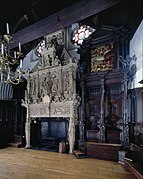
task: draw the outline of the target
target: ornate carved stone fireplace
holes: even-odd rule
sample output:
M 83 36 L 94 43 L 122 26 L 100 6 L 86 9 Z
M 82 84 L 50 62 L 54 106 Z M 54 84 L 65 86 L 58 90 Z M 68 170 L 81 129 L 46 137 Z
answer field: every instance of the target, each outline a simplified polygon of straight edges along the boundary
M 69 153 L 73 152 L 75 140 L 75 126 L 78 121 L 77 109 L 79 104 L 79 98 L 76 92 L 76 77 L 77 65 L 76 61 L 71 58 L 68 53 L 64 46 L 64 42 L 63 37 L 64 31 L 62 30 L 53 34 L 46 36 L 46 44 L 44 49 L 42 52 L 42 56 L 39 60 L 39 63 L 36 69 L 30 73 L 28 73 L 27 84 L 27 89 L 25 93 L 25 99 L 22 104 L 27 108 L 27 117 L 25 126 L 26 138 L 26 148 L 31 148 L 30 137 L 30 123 L 36 118 L 52 118 L 57 118 L 55 117 L 62 118 L 66 118 L 69 120 L 68 135 L 69 149 Z

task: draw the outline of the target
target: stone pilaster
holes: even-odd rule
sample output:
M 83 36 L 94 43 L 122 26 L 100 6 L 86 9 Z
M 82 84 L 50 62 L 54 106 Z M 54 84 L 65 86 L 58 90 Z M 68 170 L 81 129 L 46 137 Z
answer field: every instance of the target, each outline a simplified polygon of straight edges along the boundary
M 71 118 L 69 120 L 69 130 L 68 134 L 69 146 L 69 153 L 71 153 L 72 154 L 74 149 L 75 139 L 75 127 L 74 120 L 75 119 Z
M 25 123 L 25 127 L 26 139 L 26 148 L 31 148 L 30 141 L 30 126 L 31 128 L 30 124 L 31 126 L 30 121 L 28 121 Z

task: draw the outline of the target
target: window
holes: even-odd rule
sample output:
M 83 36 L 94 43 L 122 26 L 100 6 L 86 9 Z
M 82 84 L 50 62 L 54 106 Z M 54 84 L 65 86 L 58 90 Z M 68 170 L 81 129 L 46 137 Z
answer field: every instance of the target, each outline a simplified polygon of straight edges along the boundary
M 81 45 L 82 44 L 84 39 L 89 37 L 95 30 L 92 28 L 88 26 L 84 25 L 80 26 L 80 28 L 74 31 L 73 38 L 72 40 L 74 41 L 74 45 Z

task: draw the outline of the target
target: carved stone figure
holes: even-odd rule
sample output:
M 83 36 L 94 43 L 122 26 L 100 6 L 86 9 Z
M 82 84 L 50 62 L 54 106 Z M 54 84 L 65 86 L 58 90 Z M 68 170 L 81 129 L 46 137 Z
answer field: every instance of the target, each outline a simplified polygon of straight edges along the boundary
M 47 75 L 46 81 L 47 91 L 47 95 L 50 96 L 52 95 L 52 90 L 53 82 L 51 74 L 51 72 L 48 72 Z
M 41 91 L 40 89 L 41 93 L 41 96 L 44 97 L 47 93 L 47 89 L 46 80 L 46 76 L 43 76 L 41 80 L 41 87 L 40 85 Z
M 57 76 L 55 75 L 54 74 L 53 81 L 52 90 L 52 94 L 57 95 L 58 94 L 59 84 L 59 80 Z
M 31 94 L 34 96 L 36 96 L 36 76 L 33 76 L 31 83 Z

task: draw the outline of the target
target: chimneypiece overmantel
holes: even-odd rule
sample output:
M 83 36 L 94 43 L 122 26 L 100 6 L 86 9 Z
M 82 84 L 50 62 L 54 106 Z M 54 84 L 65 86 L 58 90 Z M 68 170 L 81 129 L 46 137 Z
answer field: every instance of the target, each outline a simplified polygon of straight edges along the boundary
M 27 74 L 27 88 L 25 92 L 25 98 L 22 102 L 22 105 L 26 107 L 27 111 L 25 128 L 26 138 L 26 148 L 31 148 L 31 143 L 30 139 L 31 133 L 31 122 L 36 118 L 40 118 L 44 117 L 49 118 L 54 118 L 58 117 L 67 118 L 68 122 L 68 133 L 69 149 L 69 153 L 73 153 L 75 142 L 75 127 L 78 122 L 78 107 L 80 103 L 80 99 L 76 91 L 76 81 L 77 65 L 77 61 L 71 58 L 63 43 L 64 35 L 63 30 L 59 30 L 53 34 L 46 36 L 47 40 L 46 41 L 46 46 L 41 53 L 42 55 L 36 68 L 32 71 Z M 56 55 L 56 44 L 62 48 L 62 52 L 61 56 L 63 61 L 61 63 L 61 57 Z M 55 42 L 57 43 L 52 43 Z

